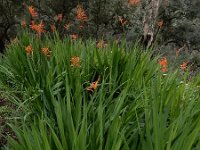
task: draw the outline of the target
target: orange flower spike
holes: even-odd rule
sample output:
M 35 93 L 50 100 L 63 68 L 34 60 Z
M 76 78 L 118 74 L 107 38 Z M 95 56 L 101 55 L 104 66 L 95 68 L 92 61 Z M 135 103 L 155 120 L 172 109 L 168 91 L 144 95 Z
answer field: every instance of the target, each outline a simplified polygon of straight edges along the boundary
M 61 22 L 63 18 L 63 14 L 59 14 L 56 16 L 56 20 L 59 22 Z
M 39 35 L 40 34 L 45 32 L 44 27 L 44 23 L 43 25 L 42 21 L 37 25 L 36 31 Z
M 81 7 L 83 6 L 79 5 L 77 6 L 76 15 L 76 19 L 80 21 L 87 21 L 88 19 L 87 14 L 86 16 L 85 10 Z
M 80 67 L 80 58 L 77 56 L 73 56 L 72 58 L 71 56 L 70 63 L 71 61 L 71 66 L 74 67 Z
M 98 88 L 96 87 L 100 84 L 98 84 L 100 80 L 100 77 L 98 77 L 97 81 L 91 83 L 89 87 L 86 88 L 86 90 L 91 91 L 92 93 Z
M 32 17 L 37 17 L 38 15 L 38 14 L 34 7 L 32 6 L 27 6 L 28 10 Z
M 28 56 L 29 55 L 31 54 L 33 50 L 32 45 L 28 45 L 25 49 Z
M 41 49 L 42 53 L 47 56 L 50 56 L 50 51 L 48 47 L 45 47 Z
M 141 0 L 128 0 L 128 2 L 129 6 L 133 6 L 139 4 Z
M 38 34 L 38 35 L 42 35 L 40 34 L 45 32 L 44 27 L 44 23 L 43 25 L 42 21 L 38 24 L 37 25 L 33 22 L 35 21 L 32 21 L 30 27 L 31 29 L 36 31 Z
M 98 78 L 98 80 L 94 82 L 92 82 L 91 86 L 95 91 L 97 88 L 98 84 L 100 80 L 100 78 Z
M 42 35 L 40 34 L 45 32 L 44 27 L 44 23 L 43 25 L 42 21 L 38 24 L 36 25 L 34 21 L 31 21 L 31 23 L 30 28 L 35 31 L 36 31 L 39 36 Z
M 161 65 L 161 70 L 163 73 L 167 72 L 167 65 L 168 63 L 166 57 L 163 58 L 159 60 L 159 64 Z
M 180 67 L 184 72 L 187 68 L 187 62 L 183 62 L 180 66 Z
M 166 67 L 167 65 L 167 59 L 165 57 L 159 60 L 159 64 L 163 67 Z
M 163 73 L 167 72 L 167 68 L 166 67 L 162 67 L 161 70 Z

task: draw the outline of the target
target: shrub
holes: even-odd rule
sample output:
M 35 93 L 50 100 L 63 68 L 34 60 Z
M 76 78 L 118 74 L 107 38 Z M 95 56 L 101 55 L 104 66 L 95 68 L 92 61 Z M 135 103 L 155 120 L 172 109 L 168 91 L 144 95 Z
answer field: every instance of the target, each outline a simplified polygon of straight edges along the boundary
M 157 63 L 157 58 L 152 58 L 151 52 L 142 50 L 140 47 L 135 46 L 131 48 L 125 45 L 127 44 L 117 45 L 116 43 L 110 44 L 103 48 L 97 48 L 96 43 L 91 40 L 84 42 L 80 40 L 76 41 L 65 38 L 61 41 L 56 34 L 52 40 L 48 36 L 40 37 L 24 32 L 17 42 L 10 45 L 7 52 L 3 57 L 0 63 L 0 73 L 1 88 L 6 98 L 15 104 L 22 114 L 22 120 L 16 124 L 10 125 L 16 133 L 17 141 L 10 137 L 8 147 L 12 149 L 98 149 L 183 149 L 198 148 L 199 139 L 198 134 L 200 129 L 199 112 L 198 90 L 196 86 L 199 82 L 186 84 L 186 80 L 182 77 L 177 78 L 177 74 L 168 72 L 166 76 L 162 74 Z

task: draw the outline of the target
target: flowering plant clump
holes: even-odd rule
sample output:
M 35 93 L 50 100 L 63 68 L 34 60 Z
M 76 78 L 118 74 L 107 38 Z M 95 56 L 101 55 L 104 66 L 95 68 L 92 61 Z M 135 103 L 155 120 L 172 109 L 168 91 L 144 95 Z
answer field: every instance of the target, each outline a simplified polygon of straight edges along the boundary
M 0 62 L 0 88 L 3 95 L 9 100 L 19 107 L 21 113 L 18 117 L 23 118 L 25 114 L 28 118 L 28 122 L 20 119 L 18 124 L 11 125 L 12 129 L 16 133 L 14 138 L 10 137 L 8 143 L 9 149 L 18 150 L 25 150 L 30 149 L 34 150 L 38 148 L 47 149 L 78 149 L 94 149 L 94 147 L 101 147 L 101 149 L 112 149 L 116 150 L 127 149 L 138 149 L 139 144 L 142 150 L 151 147 L 154 149 L 162 149 L 166 147 L 170 149 L 176 149 L 178 142 L 181 150 L 190 143 L 186 149 L 191 149 L 196 143 L 200 143 L 199 134 L 193 134 L 200 131 L 199 125 L 200 115 L 198 112 L 200 104 L 199 100 L 200 96 L 197 86 L 200 82 L 195 82 L 185 81 L 185 77 L 181 76 L 177 73 L 173 73 L 168 70 L 168 61 L 166 57 L 159 59 L 152 57 L 152 52 L 146 51 L 142 48 L 136 45 L 131 48 L 125 43 L 122 45 L 116 42 L 107 45 L 106 50 L 102 50 L 104 43 L 103 38 L 98 49 L 96 41 L 89 40 L 85 42 L 78 39 L 73 41 L 68 38 L 60 39 L 58 35 L 52 38 L 45 33 L 40 39 L 36 34 L 30 33 L 25 30 L 19 40 L 20 43 L 11 45 L 5 55 Z M 184 146 L 185 140 L 192 135 L 195 140 L 187 140 L 187 144 Z M 167 74 L 157 72 L 158 68 L 163 72 L 169 71 Z M 175 127 L 179 132 L 173 132 L 171 127 Z M 186 63 L 185 61 L 181 66 L 185 70 Z M 134 140 L 141 136 L 140 140 Z M 32 142 L 25 142 L 31 139 Z M 48 60 L 46 56 L 51 56 Z M 155 129 L 155 125 L 160 127 Z M 137 126 L 141 126 L 139 131 Z

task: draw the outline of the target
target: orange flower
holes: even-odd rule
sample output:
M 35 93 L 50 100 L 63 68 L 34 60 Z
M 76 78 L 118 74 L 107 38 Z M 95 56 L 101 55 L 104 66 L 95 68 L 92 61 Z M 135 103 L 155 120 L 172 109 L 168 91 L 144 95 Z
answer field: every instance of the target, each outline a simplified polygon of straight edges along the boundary
M 184 72 L 187 68 L 187 62 L 183 62 L 180 66 L 180 67 Z
M 45 32 L 44 27 L 44 23 L 43 25 L 42 21 L 37 25 L 36 29 L 35 29 L 38 34 L 44 33 Z
M 27 6 L 28 10 L 32 17 L 37 17 L 38 15 L 38 14 L 34 7 L 32 6 Z
M 78 34 L 71 34 L 70 37 L 72 40 L 76 40 L 78 38 Z
M 71 56 L 70 63 L 71 61 L 71 66 L 74 67 L 80 67 L 80 58 L 77 56 L 73 56 L 72 58 Z
M 91 91 L 93 94 L 94 92 L 97 88 L 98 84 L 100 80 L 100 77 L 98 77 L 97 81 L 91 83 L 89 87 L 86 88 L 86 90 Z
M 139 4 L 140 2 L 140 0 L 128 0 L 128 2 L 129 6 L 133 6 Z
M 56 16 L 56 20 L 59 22 L 61 22 L 63 18 L 63 14 L 59 14 Z
M 84 9 L 83 9 L 81 5 L 78 5 L 76 11 L 76 19 L 80 21 L 87 21 L 88 18 L 86 14 Z
M 39 24 L 36 25 L 34 21 L 32 21 L 30 27 L 31 29 L 36 31 L 40 36 L 42 32 L 43 34 L 45 32 L 43 22 L 42 24 L 42 20 Z
M 33 50 L 32 45 L 28 45 L 25 49 L 28 56 L 29 55 L 31 54 Z
M 98 47 L 96 48 L 104 48 L 108 45 L 104 42 L 103 38 L 102 40 L 98 41 L 96 46 Z
M 25 19 L 21 21 L 21 26 L 24 28 L 27 26 L 26 21 Z
M 56 31 L 56 28 L 54 24 L 52 24 L 51 26 L 50 24 L 51 31 L 54 32 Z
M 128 22 L 128 21 L 120 16 L 118 16 L 120 24 L 123 26 L 127 24 Z
M 168 64 L 166 57 L 165 57 L 161 59 L 160 58 L 159 63 L 161 67 L 161 71 L 164 73 L 167 72 L 167 62 Z
M 41 49 L 42 53 L 47 56 L 50 56 L 50 52 L 48 47 L 45 47 Z
M 157 26 L 161 28 L 162 26 L 163 28 L 164 23 L 164 22 L 165 21 L 161 20 L 157 22 Z

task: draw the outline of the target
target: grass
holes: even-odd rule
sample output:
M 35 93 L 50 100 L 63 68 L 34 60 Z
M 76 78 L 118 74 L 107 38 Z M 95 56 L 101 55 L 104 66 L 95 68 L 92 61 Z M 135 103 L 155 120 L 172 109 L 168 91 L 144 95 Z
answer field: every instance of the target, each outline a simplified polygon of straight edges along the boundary
M 156 58 L 152 58 L 152 53 L 137 46 L 135 46 L 130 49 L 126 44 L 118 45 L 114 43 L 109 45 L 103 49 L 97 49 L 94 41 L 90 40 L 86 42 L 80 41 L 73 41 L 67 38 L 61 41 L 57 35 L 51 39 L 47 36 L 41 39 L 24 32 L 19 39 L 18 43 L 10 45 L 5 56 L 1 59 L 0 66 L 0 85 L 5 97 L 10 101 L 15 104 L 21 115 L 21 119 L 10 125 L 16 134 L 17 140 L 9 137 L 8 144 L 4 149 L 31 149 L 42 149 L 40 150 L 55 149 L 61 150 L 72 149 L 100 149 L 110 150 L 125 149 L 153 149 L 158 150 L 167 149 L 174 150 L 181 149 L 185 150 L 192 149 L 198 149 L 200 140 L 199 136 L 200 126 L 200 107 L 198 87 L 199 83 L 198 77 L 195 81 L 187 82 L 186 77 L 181 77 L 176 73 L 168 72 L 165 77 L 161 72 Z M 52 51 L 50 57 L 43 54 L 40 49 L 44 47 L 48 47 Z M 26 54 L 25 47 L 30 44 L 33 46 L 33 54 L 29 55 Z M 73 65 L 71 57 L 79 57 L 78 65 Z

